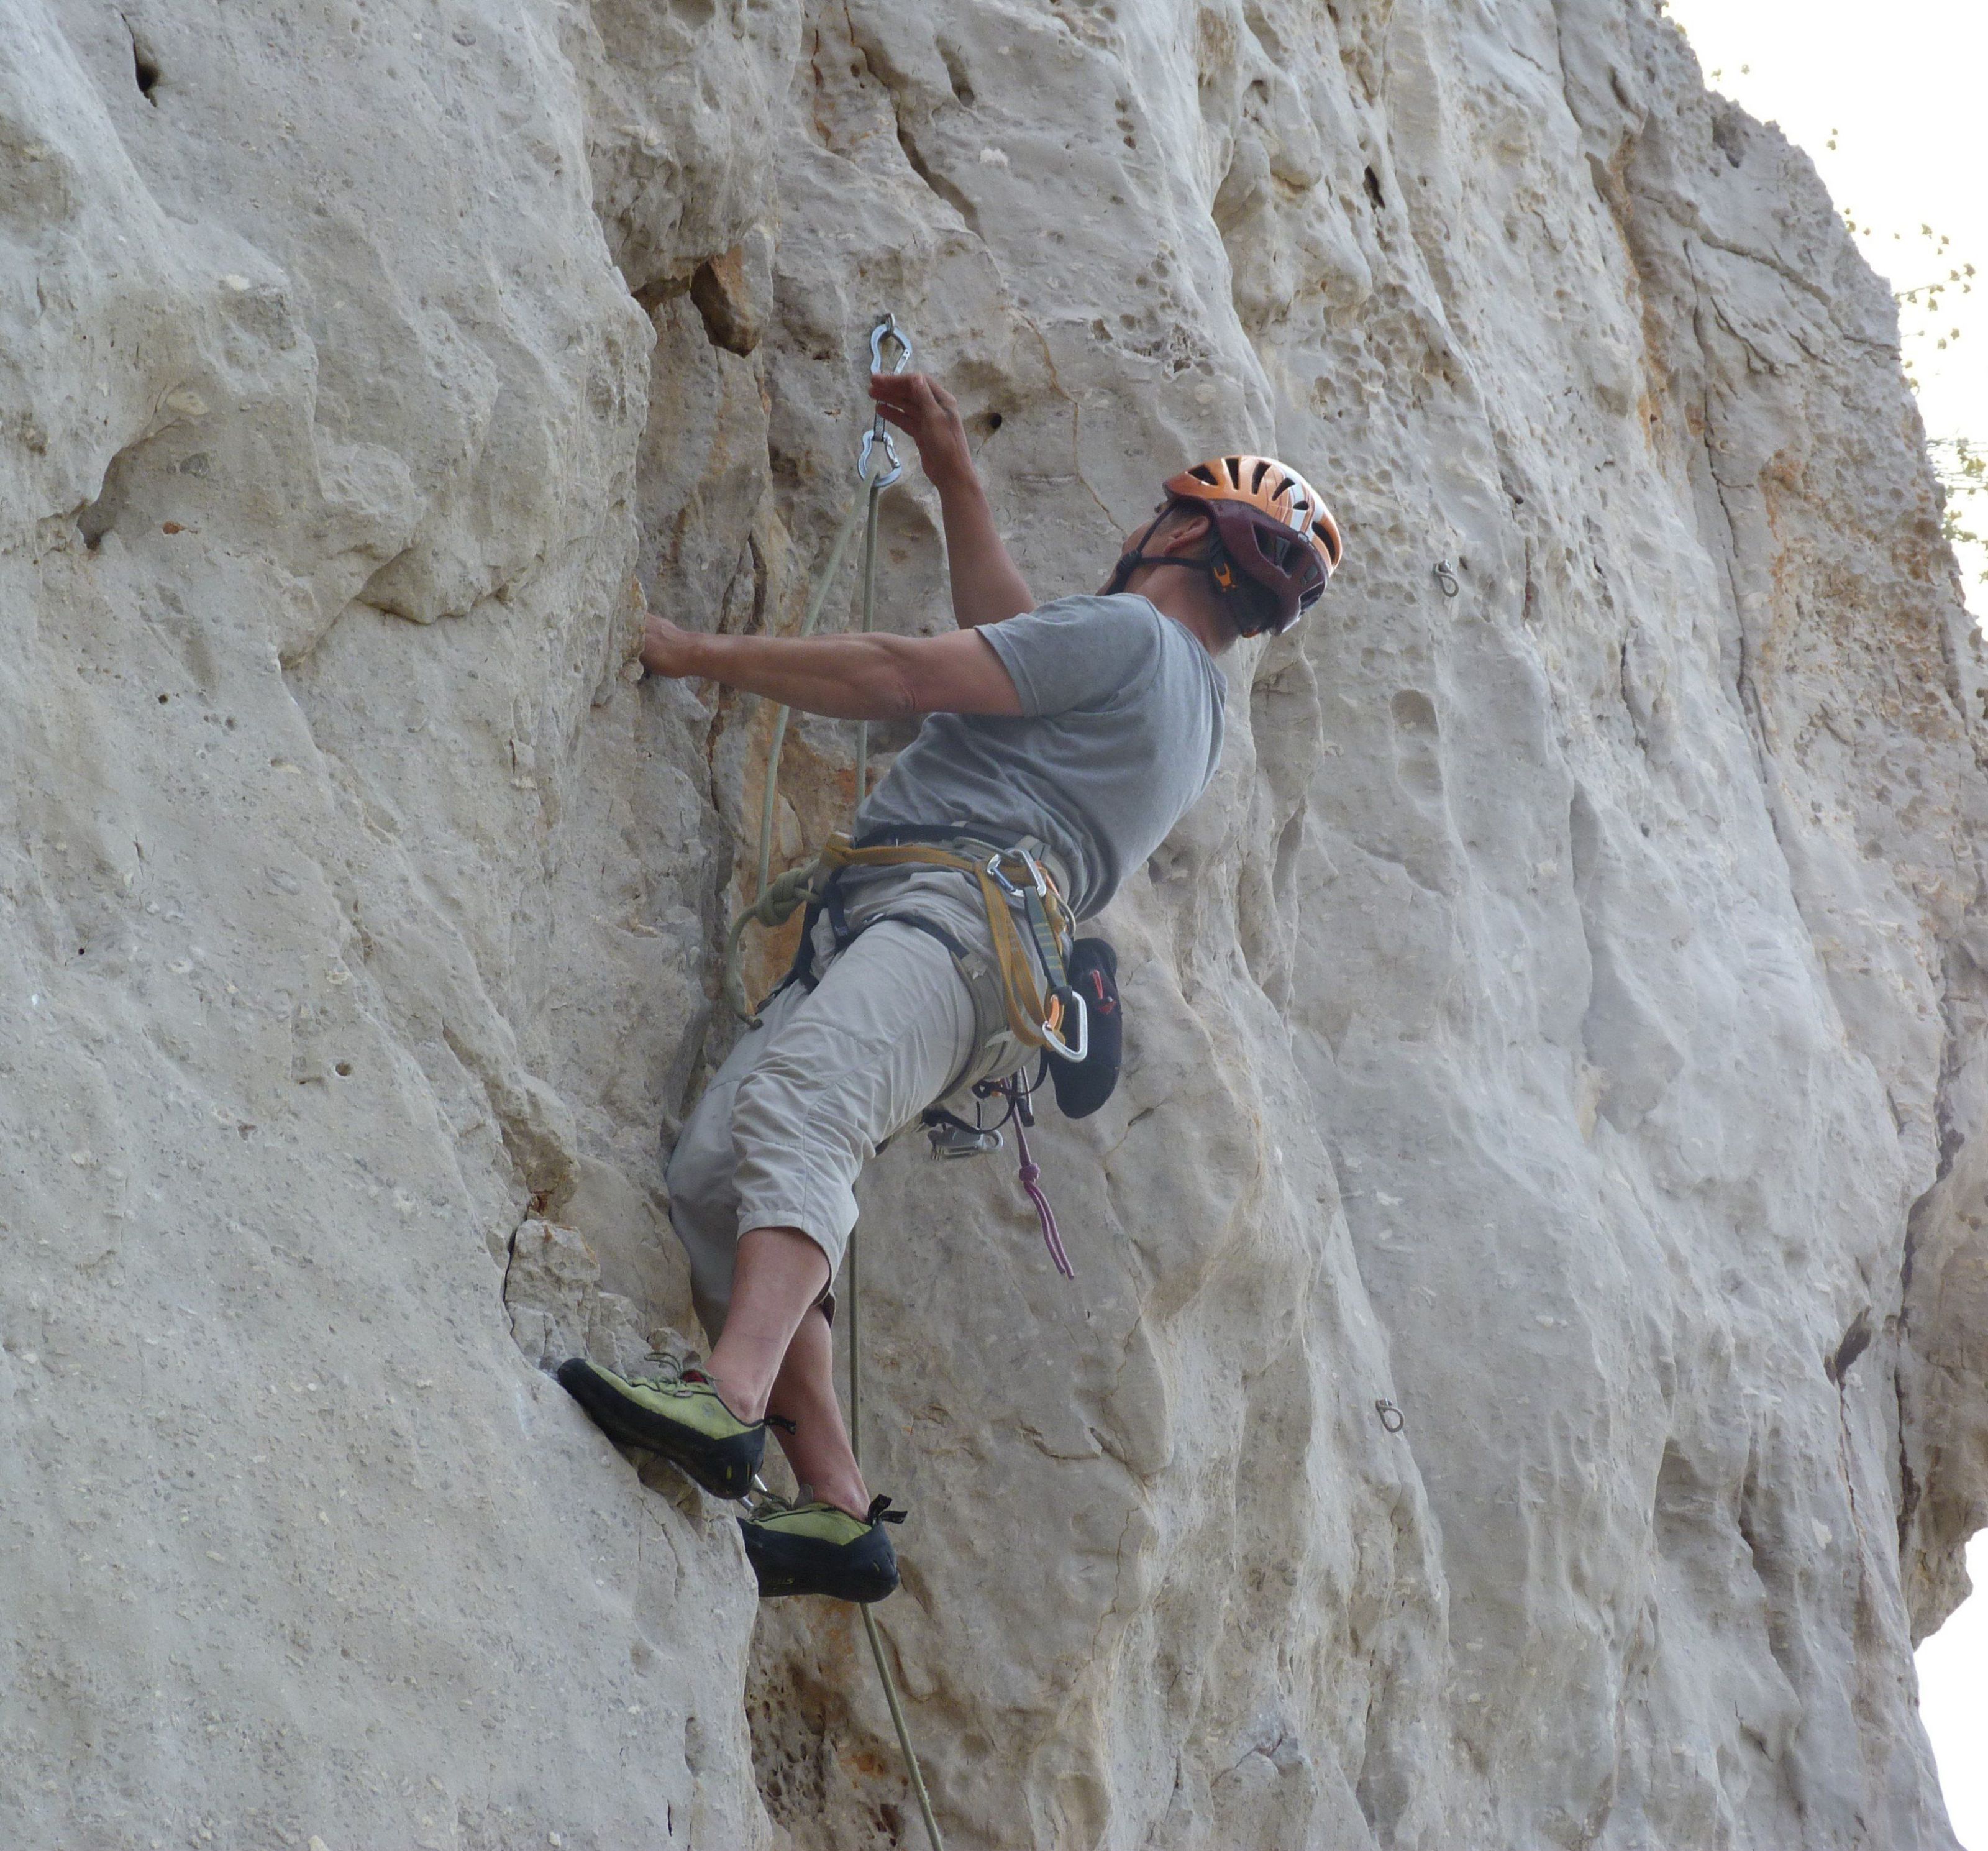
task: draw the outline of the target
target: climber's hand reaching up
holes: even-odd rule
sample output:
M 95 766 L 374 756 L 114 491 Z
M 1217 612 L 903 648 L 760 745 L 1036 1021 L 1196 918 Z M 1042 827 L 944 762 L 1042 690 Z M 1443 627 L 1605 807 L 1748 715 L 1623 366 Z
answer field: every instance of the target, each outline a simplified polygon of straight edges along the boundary
M 1033 607 L 1033 596 L 1001 542 L 979 481 L 958 405 L 952 394 L 925 374 L 872 374 L 871 394 L 884 420 L 914 439 L 925 475 L 938 492 L 945 535 L 955 619 L 962 629 L 1002 620 Z
M 942 492 L 955 484 L 974 478 L 974 465 L 956 399 L 928 374 L 872 373 L 870 393 L 884 421 L 911 436 L 926 477 Z

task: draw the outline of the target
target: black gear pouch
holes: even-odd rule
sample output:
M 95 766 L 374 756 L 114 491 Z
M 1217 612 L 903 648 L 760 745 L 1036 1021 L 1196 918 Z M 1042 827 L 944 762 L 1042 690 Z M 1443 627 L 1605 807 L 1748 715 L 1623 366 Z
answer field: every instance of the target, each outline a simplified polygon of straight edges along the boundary
M 1046 1059 L 1057 1105 L 1064 1116 L 1077 1120 L 1099 1111 L 1111 1095 L 1119 1078 L 1123 1053 L 1123 1014 L 1116 978 L 1116 956 L 1113 946 L 1100 937 L 1077 939 L 1065 965 L 1068 983 L 1084 1000 L 1087 1020 L 1088 1045 L 1085 1060 L 1075 1063 L 1053 1057 Z

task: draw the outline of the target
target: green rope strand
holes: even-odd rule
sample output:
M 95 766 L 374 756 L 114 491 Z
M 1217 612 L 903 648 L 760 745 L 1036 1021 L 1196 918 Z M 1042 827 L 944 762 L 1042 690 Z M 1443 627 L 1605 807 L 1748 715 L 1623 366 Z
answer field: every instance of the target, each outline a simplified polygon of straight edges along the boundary
M 805 638 L 813 632 L 858 520 L 867 511 L 871 532 L 865 550 L 874 552 L 874 529 L 879 492 L 873 477 L 864 476 L 835 535 L 813 597 L 796 635 Z M 784 703 L 778 708 L 766 773 L 759 844 L 756 905 L 768 889 L 777 794 L 778 770 L 792 709 Z
M 783 922 L 809 895 L 804 869 L 790 869 L 776 879 L 770 870 L 777 810 L 779 769 L 792 712 L 787 704 L 776 708 L 765 777 L 757 849 L 755 895 L 732 922 L 725 946 L 722 981 L 723 995 L 736 1017 L 750 1027 L 759 1027 L 759 1018 L 746 1001 L 742 982 L 741 950 L 744 927 L 749 920 L 771 928 Z M 872 474 L 864 474 L 837 530 L 797 635 L 807 637 L 816 626 L 859 518 L 867 516 L 864 551 L 864 628 L 868 630 L 873 607 L 876 526 L 881 485 Z M 867 747 L 867 727 L 858 733 L 858 802 Z M 881 452 L 876 469 L 887 466 Z
M 882 485 L 873 482 L 869 489 L 869 513 L 866 521 L 861 575 L 862 594 L 860 632 L 867 634 L 874 630 L 875 599 L 875 573 L 877 531 L 877 506 Z M 854 801 L 858 810 L 867 797 L 869 722 L 867 719 L 857 722 L 855 766 Z
M 792 868 L 775 882 L 770 868 L 777 802 L 778 771 L 791 712 L 784 703 L 777 709 L 766 766 L 758 847 L 756 897 L 732 923 L 725 950 L 724 989 L 735 1012 L 754 1027 L 758 1023 L 745 1004 L 739 967 L 741 934 L 749 918 L 773 926 L 789 915 L 805 893 L 806 870 Z M 874 630 L 878 512 L 883 482 L 878 479 L 893 460 L 888 448 L 877 452 L 874 468 L 862 471 L 858 488 L 837 531 L 798 635 L 813 634 L 860 516 L 864 519 L 860 628 L 865 634 Z M 860 1607 L 863 1622 L 931 1850 L 945 1850 L 879 1628 L 868 1605 Z M 846 1291 L 850 1368 L 849 1429 L 852 1456 L 860 1463 L 861 1416 L 860 1309 L 856 1242 L 852 1231 L 846 1260 Z M 857 722 L 854 796 L 858 808 L 867 794 L 868 722 Z M 910 347 L 901 337 L 900 371 L 911 357 Z
M 911 1785 L 931 1851 L 944 1851 L 944 1842 L 938 1826 L 877 1625 L 870 1606 L 864 1604 L 860 1610 Z M 853 1232 L 847 1251 L 845 1269 L 850 1367 L 850 1436 L 852 1456 L 860 1464 L 860 1345 L 857 1243 Z

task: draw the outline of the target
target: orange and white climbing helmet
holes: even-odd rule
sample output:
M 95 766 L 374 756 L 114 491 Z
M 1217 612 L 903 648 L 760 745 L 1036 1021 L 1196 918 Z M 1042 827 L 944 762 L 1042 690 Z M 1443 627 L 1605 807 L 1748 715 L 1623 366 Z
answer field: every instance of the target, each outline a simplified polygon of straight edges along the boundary
M 1229 455 L 1197 464 L 1165 482 L 1168 506 L 1186 506 L 1206 511 L 1212 519 L 1223 557 L 1210 561 L 1210 574 L 1219 590 L 1231 590 L 1238 571 L 1268 592 L 1279 613 L 1271 628 L 1276 634 L 1289 629 L 1321 594 L 1344 553 L 1340 530 L 1320 496 L 1303 475 L 1274 459 L 1254 455 Z
M 1242 634 L 1283 633 L 1320 597 L 1343 554 L 1341 536 L 1333 517 L 1306 478 L 1273 458 L 1240 454 L 1217 457 L 1194 465 L 1167 479 L 1158 517 L 1121 558 L 1110 589 L 1119 590 L 1138 565 L 1167 563 L 1203 569 L 1223 594 L 1236 590 L 1240 574 L 1266 592 L 1275 613 L 1269 624 L 1238 624 Z M 1165 515 L 1178 506 L 1207 513 L 1214 527 L 1215 544 L 1202 557 L 1190 559 L 1146 554 L 1144 545 Z

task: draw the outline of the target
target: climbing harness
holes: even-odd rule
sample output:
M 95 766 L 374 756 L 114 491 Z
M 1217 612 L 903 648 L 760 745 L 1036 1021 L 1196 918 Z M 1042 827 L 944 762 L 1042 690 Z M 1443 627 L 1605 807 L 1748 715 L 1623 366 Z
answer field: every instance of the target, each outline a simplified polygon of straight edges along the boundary
M 1064 898 L 1069 883 L 1042 842 L 1000 843 L 978 838 L 968 826 L 893 827 L 854 840 L 846 831 L 833 833 L 816 858 L 773 876 L 771 862 L 777 810 L 778 769 L 791 711 L 784 704 L 776 710 L 762 790 L 754 899 L 740 909 L 726 936 L 722 993 L 739 1020 L 757 1027 L 761 1017 L 746 1002 L 742 976 L 742 932 L 749 920 L 775 929 L 806 908 L 796 957 L 783 981 L 813 987 L 816 927 L 825 913 L 838 954 L 867 927 L 891 919 L 935 938 L 952 956 L 973 999 L 975 1037 L 965 1068 L 951 1078 L 942 1098 L 1021 1062 L 1036 1050 L 1056 1060 L 1060 1101 L 1065 1071 L 1091 1072 L 1090 1010 L 1065 960 L 1075 925 Z M 955 871 L 974 878 L 986 911 L 995 955 L 993 963 L 911 908 L 891 908 L 850 927 L 841 879 L 847 870 L 927 867 Z M 860 518 L 864 528 L 860 627 L 867 634 L 874 625 L 876 542 L 881 492 L 901 475 L 902 465 L 880 411 L 863 441 L 857 462 L 858 488 L 834 536 L 798 634 L 813 633 Z M 1011 1096 L 1009 1112 L 1022 1150 L 1021 1183 L 1043 1222 L 1046 1246 L 1064 1277 L 1073 1276 L 1024 1139 L 1029 1087 Z M 935 1155 L 971 1156 L 1000 1147 L 999 1132 L 926 1115 Z M 871 330 L 872 372 L 884 371 L 886 345 L 897 349 L 892 371 L 904 371 L 915 352 L 909 338 L 888 313 Z M 859 809 L 867 793 L 867 721 L 858 722 L 855 804 Z M 1114 1036 L 1105 1094 L 1116 1076 L 1117 1047 Z
M 987 913 L 996 959 L 992 970 L 999 987 L 989 991 L 989 967 L 946 932 L 912 911 L 894 910 L 870 919 L 865 927 L 891 918 L 922 929 L 948 946 L 976 997 L 976 1027 L 998 1039 L 1004 1031 L 1020 1049 L 1046 1049 L 1066 1061 L 1081 1061 L 1087 1051 L 1088 1015 L 1083 998 L 1069 983 L 1063 948 L 1074 929 L 1061 892 L 1065 883 L 1045 845 L 1033 841 L 1003 848 L 952 827 L 898 826 L 870 832 L 857 843 L 843 831 L 831 834 L 810 873 L 820 878 L 806 891 L 809 909 L 791 976 L 813 987 L 813 930 L 826 909 L 838 953 L 858 936 L 847 921 L 840 878 L 847 869 L 929 867 L 969 875 L 977 882 Z M 1046 987 L 1037 983 L 1030 950 L 1050 980 Z M 989 998 L 998 1002 L 998 1021 L 983 1020 Z M 1029 934 L 1026 944 L 1014 918 L 1019 907 Z M 1077 1023 L 1073 1042 L 1061 1032 L 1066 1022 Z
M 840 831 L 830 836 L 811 873 L 827 875 L 806 892 L 808 906 L 794 963 L 785 980 L 814 987 L 815 930 L 825 914 L 838 954 L 869 927 L 892 920 L 934 938 L 948 950 L 968 988 L 974 1010 L 974 1037 L 964 1067 L 951 1076 L 938 1096 L 947 1098 L 969 1085 L 979 1099 L 1002 1091 L 1009 1100 L 1009 1114 L 997 1126 L 972 1125 L 935 1106 L 921 1116 L 935 1155 L 958 1158 L 1000 1148 L 1000 1131 L 1012 1121 L 1016 1126 L 1022 1187 L 1037 1210 L 1050 1257 L 1065 1278 L 1074 1277 L 1023 1133 L 1033 1121 L 1028 1097 L 1053 1067 L 1061 1101 L 1064 1073 L 1092 1073 L 1091 1009 L 1073 983 L 1062 947 L 1072 928 L 1051 859 L 1040 844 L 1001 849 L 952 829 L 901 827 L 877 832 L 859 845 Z M 848 868 L 930 866 L 970 875 L 979 883 L 996 952 L 993 965 L 936 922 L 910 909 L 889 908 L 852 929 L 847 917 L 841 877 Z M 989 1077 L 1013 1068 L 1039 1050 L 1043 1064 L 1033 1081 Z M 1112 1034 L 1107 1095 L 1118 1063 L 1115 986 L 1110 990 Z M 1050 977 L 1046 991 L 1036 983 L 1029 946 Z M 1029 932 L 1026 945 L 1009 902 L 1019 906 Z M 1062 1030 L 1073 1020 L 1075 1034 L 1067 1039 Z M 1100 946 L 1102 940 L 1083 940 L 1077 946 Z

